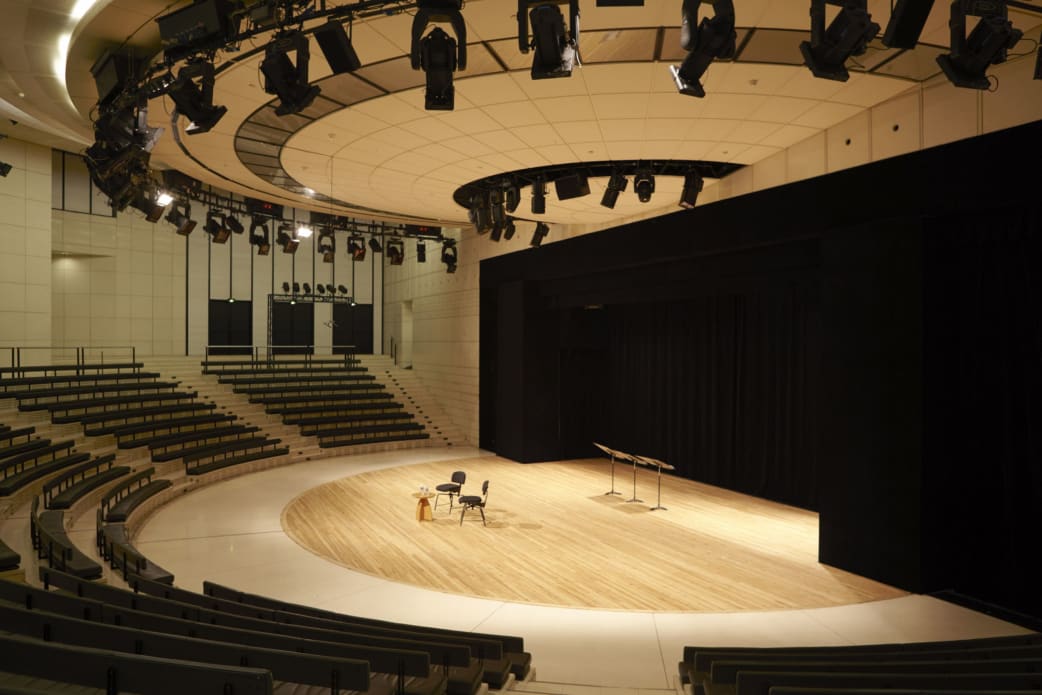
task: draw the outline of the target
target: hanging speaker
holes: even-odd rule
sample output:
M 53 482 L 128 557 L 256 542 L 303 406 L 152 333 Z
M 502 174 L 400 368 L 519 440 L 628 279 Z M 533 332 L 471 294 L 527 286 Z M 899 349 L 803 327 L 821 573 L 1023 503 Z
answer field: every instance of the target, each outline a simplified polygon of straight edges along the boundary
M 556 193 L 559 200 L 566 200 L 585 196 L 590 194 L 590 189 L 586 175 L 581 173 L 576 173 L 559 177 L 554 181 Z
M 892 48 L 913 49 L 917 44 L 935 0 L 899 0 L 893 10 L 882 40 L 883 44 Z
M 332 19 L 315 30 L 314 36 L 321 49 L 328 64 L 334 74 L 338 74 L 354 71 L 361 67 L 361 63 L 342 24 L 338 21 Z

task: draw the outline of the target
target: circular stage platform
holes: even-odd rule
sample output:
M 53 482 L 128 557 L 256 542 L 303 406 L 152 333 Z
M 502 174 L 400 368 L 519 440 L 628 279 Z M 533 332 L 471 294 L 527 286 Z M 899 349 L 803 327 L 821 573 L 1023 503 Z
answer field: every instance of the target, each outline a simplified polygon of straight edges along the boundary
M 643 467 L 636 471 L 636 495 L 643 502 L 626 502 L 634 496 L 633 465 L 616 462 L 613 496 L 608 459 L 522 465 L 495 456 L 411 465 L 358 474 L 309 489 L 291 501 L 282 512 L 282 527 L 295 542 L 317 555 L 357 571 L 434 590 L 513 602 L 617 610 L 718 612 L 818 608 L 905 596 L 905 592 L 817 562 L 818 518 L 815 513 L 665 475 L 661 478 L 661 510 L 650 510 L 659 503 L 656 473 Z M 431 520 L 418 520 L 415 491 L 449 481 L 454 470 L 467 472 L 464 494 L 480 495 L 482 481 L 489 480 L 486 526 L 476 511 L 467 513 L 461 525 L 458 505 L 449 514 L 447 497 L 441 498 Z

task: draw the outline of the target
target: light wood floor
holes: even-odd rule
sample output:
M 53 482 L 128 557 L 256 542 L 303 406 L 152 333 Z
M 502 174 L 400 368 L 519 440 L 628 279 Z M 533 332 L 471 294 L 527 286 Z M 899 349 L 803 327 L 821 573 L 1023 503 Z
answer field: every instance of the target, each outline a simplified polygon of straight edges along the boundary
M 662 503 L 668 510 L 650 511 L 656 500 L 655 472 L 639 467 L 636 492 L 645 504 L 625 503 L 633 491 L 632 465 L 616 463 L 615 489 L 623 495 L 603 495 L 610 485 L 608 459 L 526 464 L 490 457 L 398 467 L 353 476 L 311 489 L 293 500 L 281 514 L 285 533 L 308 550 L 344 566 L 389 579 L 453 593 L 535 604 L 632 610 L 717 612 L 825 607 L 903 596 L 905 592 L 817 563 L 818 517 L 813 513 L 670 476 L 662 476 Z M 456 468 L 467 472 L 464 494 L 479 494 L 482 480 L 489 479 L 488 526 L 484 528 L 476 511 L 468 514 L 461 528 L 458 507 L 450 517 L 444 497 L 431 522 L 417 522 L 413 490 L 447 481 Z

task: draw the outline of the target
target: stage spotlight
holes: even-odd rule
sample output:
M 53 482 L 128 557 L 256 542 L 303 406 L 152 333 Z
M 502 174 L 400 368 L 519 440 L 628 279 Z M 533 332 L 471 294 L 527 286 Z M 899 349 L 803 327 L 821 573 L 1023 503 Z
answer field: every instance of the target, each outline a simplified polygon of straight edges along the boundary
M 309 283 L 305 282 L 303 284 L 303 290 L 304 294 L 312 294 L 312 289 Z
M 224 215 L 224 224 L 233 234 L 244 234 L 244 227 L 230 212 Z
M 713 3 L 714 15 L 713 19 L 705 18 L 698 24 L 698 0 L 684 0 L 682 10 L 681 47 L 689 53 L 680 66 L 668 66 L 679 93 L 700 98 L 706 96 L 700 80 L 715 58 L 728 59 L 733 58 L 736 48 L 735 15 L 733 0 L 717 0 Z
M 611 176 L 608 182 L 600 204 L 605 207 L 610 208 L 614 208 L 620 193 L 626 190 L 628 183 L 627 179 L 623 174 L 615 172 Z
M 684 185 L 682 190 L 679 202 L 679 206 L 690 209 L 694 207 L 698 196 L 704 186 L 703 177 L 697 172 L 694 171 L 686 173 Z
M 1008 19 L 1006 1 L 973 3 L 968 14 L 962 3 L 956 2 L 951 5 L 950 15 L 951 45 L 949 54 L 937 56 L 936 60 L 951 83 L 957 87 L 985 90 L 990 87 L 990 81 L 985 73 L 990 65 L 1004 62 L 1007 57 L 1007 51 L 1015 46 L 1023 36 L 1023 32 L 1015 28 Z M 966 32 L 966 15 L 973 14 L 981 17 L 967 39 Z
M 453 74 L 457 64 L 456 59 L 457 46 L 455 40 L 439 27 L 435 27 L 421 42 L 421 66 L 426 75 L 425 110 L 454 110 L 454 97 Z
M 353 72 L 361 67 L 361 62 L 342 23 L 335 19 L 330 19 L 327 23 L 315 29 L 314 36 L 322 51 L 333 74 L 339 74 L 347 72 Z
M 645 203 L 649 202 L 655 190 L 655 178 L 652 172 L 646 169 L 642 169 L 637 171 L 634 177 L 634 188 L 640 202 Z
M 401 239 L 393 239 L 387 242 L 387 254 L 390 265 L 402 265 L 404 260 L 404 245 Z
M 348 238 L 348 253 L 354 262 L 359 262 L 364 261 L 366 256 L 366 248 L 364 236 L 354 235 Z
M 462 0 L 419 0 L 412 24 L 410 55 L 411 67 L 415 70 L 424 70 L 426 77 L 425 110 L 452 110 L 454 106 L 453 72 L 457 69 L 465 71 L 467 64 L 467 50 L 466 25 L 461 14 Z M 457 37 L 452 37 L 438 26 L 421 39 L 424 30 L 431 21 L 449 21 Z
M 336 287 L 332 284 L 327 283 L 325 286 L 326 290 L 329 295 L 334 295 L 336 292 Z
M 161 198 L 150 191 L 139 191 L 129 205 L 145 214 L 146 221 L 153 223 L 158 222 L 162 217 L 164 211 L 172 200 L 168 195 L 167 203 L 160 203 Z
M 508 241 L 512 239 L 516 232 L 516 227 L 515 218 L 508 216 L 503 228 L 503 238 Z
M 298 31 L 271 42 L 265 49 L 265 57 L 260 66 L 264 79 L 264 89 L 266 93 L 276 95 L 282 100 L 275 113 L 280 116 L 296 113 L 310 106 L 321 90 L 319 86 L 309 84 L 308 72 L 309 56 L 309 39 Z M 297 62 L 295 68 L 287 54 L 295 50 Z
M 164 208 L 168 206 L 172 203 L 174 199 L 172 195 L 167 192 L 163 191 L 159 191 L 156 195 L 155 200 L 156 204 Z
M 326 292 L 324 284 L 316 283 L 315 288 L 319 294 L 324 296 Z
M 282 249 L 284 253 L 295 253 L 299 245 L 299 240 L 293 237 L 290 233 L 290 229 L 284 225 L 279 228 L 277 235 L 276 241 Z
M 897 4 L 893 6 L 889 22 L 884 32 L 882 42 L 885 46 L 893 48 L 914 49 L 917 44 L 935 0 L 897 0 Z
M 543 222 L 537 222 L 530 244 L 531 246 L 536 247 L 540 246 L 543 240 L 548 234 L 550 230 L 547 224 Z
M 441 260 L 446 266 L 446 273 L 455 273 L 458 263 L 458 252 L 456 246 L 455 240 L 450 239 L 446 239 L 443 243 L 441 254 Z
M 256 246 L 258 255 L 268 255 L 270 251 L 270 235 L 269 230 L 263 218 L 254 216 L 251 221 L 250 236 L 250 244 Z
M 545 214 L 546 206 L 546 183 L 544 178 L 538 178 L 532 183 L 531 202 L 531 210 L 532 214 Z
M 215 70 L 213 64 L 207 61 L 190 64 L 180 70 L 177 78 L 167 87 L 166 91 L 173 101 L 179 114 L 185 117 L 190 123 L 185 129 L 186 134 L 191 135 L 209 132 L 223 117 L 228 109 L 224 106 L 214 106 L 213 101 L 213 91 L 215 79 Z
M 334 233 L 330 230 L 324 230 L 320 232 L 317 245 L 317 252 L 322 254 L 323 262 L 328 263 L 333 263 L 335 258 L 335 242 Z
M 347 295 L 349 293 L 347 287 L 346 288 L 343 284 L 337 286 L 337 290 L 343 295 Z
M 372 236 L 369 240 L 368 244 L 370 249 L 375 253 L 381 253 L 383 250 L 382 246 L 379 240 L 376 236 Z
M 844 63 L 851 57 L 864 54 L 868 44 L 879 32 L 880 26 L 872 21 L 867 8 L 867 0 L 811 0 L 811 41 L 800 42 L 800 49 L 806 65 L 815 77 L 846 82 L 850 77 Z M 838 5 L 842 8 L 829 26 L 825 28 L 826 4 Z
M 296 282 L 292 282 L 292 290 L 294 294 L 296 294 L 300 293 L 300 284 Z
M 218 219 L 223 216 L 218 212 L 208 211 L 204 226 L 204 230 L 211 238 L 212 243 L 218 243 L 222 244 L 226 243 L 231 233 L 229 229 Z
M 426 263 L 426 251 L 425 244 L 423 240 L 418 240 L 416 245 L 417 263 Z
M 503 199 L 503 191 L 499 190 L 492 190 L 489 194 L 489 199 L 491 223 L 490 237 L 495 243 L 500 240 L 506 221 L 506 214 Z
M 170 210 L 164 219 L 174 226 L 178 235 L 187 236 L 195 229 L 196 222 L 191 219 L 191 209 L 188 203 L 177 202 L 172 205 Z
M 287 282 L 283 282 L 282 285 L 283 292 L 288 294 L 290 291 L 290 284 Z
M 471 205 L 468 211 L 468 217 L 478 234 L 484 234 L 492 229 L 492 220 L 487 197 L 481 193 L 475 193 L 471 198 Z
M 6 162 L 0 162 L 0 177 L 7 177 L 11 171 L 13 167 L 12 165 Z
M 504 192 L 504 204 L 507 212 L 512 213 L 516 211 L 520 201 L 520 191 L 517 183 L 511 182 L 509 186 L 507 186 Z
M 303 224 L 297 225 L 296 234 L 296 238 L 300 239 L 304 239 L 309 238 L 313 235 L 313 229 L 307 225 Z
M 530 49 L 534 49 L 531 78 L 536 79 L 567 77 L 571 75 L 578 52 L 579 30 L 579 15 L 578 0 L 569 0 L 570 30 L 565 25 L 564 17 L 558 3 L 541 0 L 518 0 L 517 18 L 519 47 L 522 53 L 528 53 Z M 531 24 L 531 41 L 529 37 L 529 20 Z

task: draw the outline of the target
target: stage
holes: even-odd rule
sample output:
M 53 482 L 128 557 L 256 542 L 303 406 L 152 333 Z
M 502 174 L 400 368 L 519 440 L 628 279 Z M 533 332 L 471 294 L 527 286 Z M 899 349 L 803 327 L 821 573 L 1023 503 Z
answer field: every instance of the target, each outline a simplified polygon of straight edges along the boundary
M 494 456 L 394 467 L 350 476 L 308 489 L 285 506 L 281 523 L 288 536 L 312 553 L 355 571 L 428 589 L 495 600 L 554 606 L 639 611 L 694 611 L 723 612 L 820 608 L 900 597 L 906 592 L 817 563 L 818 519 L 815 513 L 666 475 L 661 478 L 661 503 L 665 510 L 650 510 L 659 503 L 656 471 L 643 466 L 637 468 L 636 494 L 643 502 L 628 503 L 634 492 L 633 464 L 616 461 L 614 489 L 621 494 L 603 494 L 612 487 L 608 458 L 523 465 Z M 477 510 L 468 512 L 461 527 L 459 507 L 448 513 L 448 497 L 442 497 L 431 521 L 417 521 L 415 491 L 449 481 L 454 469 L 467 472 L 464 494 L 480 495 L 482 481 L 490 480 L 485 527 Z

